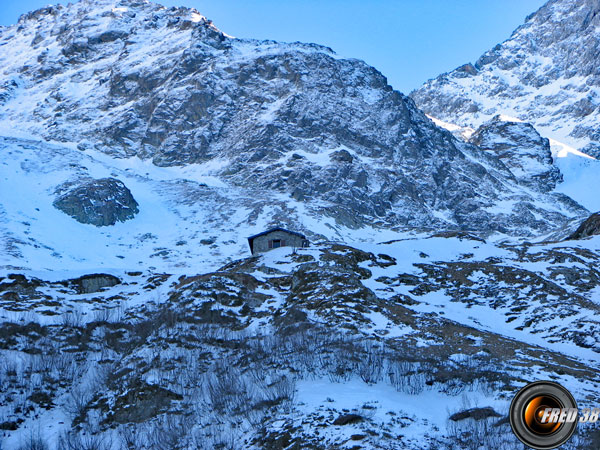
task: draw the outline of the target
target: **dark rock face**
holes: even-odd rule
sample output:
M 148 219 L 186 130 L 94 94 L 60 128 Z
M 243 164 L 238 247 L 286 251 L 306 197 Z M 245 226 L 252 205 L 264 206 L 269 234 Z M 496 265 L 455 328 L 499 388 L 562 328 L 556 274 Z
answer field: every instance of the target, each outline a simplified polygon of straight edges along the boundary
M 131 380 L 129 386 L 124 387 L 122 393 L 116 397 L 114 404 L 114 409 L 107 418 L 107 422 L 126 423 L 138 423 L 146 421 L 156 416 L 169 410 L 172 403 L 183 400 L 183 396 L 155 384 L 149 384 L 143 380 Z
M 580 239 L 595 235 L 600 235 L 600 213 L 594 213 L 580 225 L 576 231 L 572 235 L 568 237 L 568 240 L 576 239 Z
M 354 424 L 360 422 L 364 420 L 363 417 L 357 414 L 343 414 L 336 418 L 332 423 L 334 425 L 341 426 L 350 424 Z
M 371 226 L 474 230 L 482 233 L 499 232 L 530 236 L 558 228 L 581 211 L 566 206 L 566 215 L 547 211 L 541 202 L 519 186 L 518 181 L 496 155 L 458 140 L 431 122 L 408 97 L 394 90 L 380 72 L 360 61 L 340 59 L 329 49 L 318 45 L 235 39 L 222 33 L 193 9 L 168 9 L 152 3 L 114 0 L 83 0 L 71 6 L 38 13 L 37 20 L 24 16 L 19 25 L 0 34 L 0 45 L 26 45 L 30 48 L 16 61 L 0 59 L 8 76 L 20 76 L 25 87 L 14 92 L 26 96 L 29 84 L 48 91 L 48 101 L 26 110 L 16 98 L 0 106 L 0 116 L 3 120 L 35 124 L 30 131 L 53 140 L 72 142 L 118 157 L 140 157 L 160 166 L 171 166 L 220 162 L 214 175 L 231 186 L 261 196 L 284 198 L 304 203 L 314 215 L 332 217 L 338 225 L 350 228 Z M 123 217 L 114 212 L 88 214 L 81 204 L 67 200 L 63 207 L 86 223 L 105 225 L 132 217 L 136 207 L 124 199 Z M 498 202 L 515 207 L 498 215 Z M 461 73 L 469 77 L 474 68 L 465 66 Z M 46 48 L 55 48 L 55 54 L 46 53 Z M 547 198 L 549 204 L 561 200 Z
M 482 420 L 492 417 L 502 417 L 491 407 L 485 407 L 481 408 L 474 408 L 462 411 L 451 415 L 449 419 L 455 422 L 465 420 L 465 419 Z
M 530 123 L 504 121 L 498 115 L 495 118 L 481 126 L 470 138 L 470 142 L 499 157 L 521 183 L 540 191 L 551 191 L 562 178 L 559 169 L 553 163 L 551 151 L 548 139 L 542 137 Z
M 71 216 L 80 223 L 91 224 L 97 226 L 108 226 L 113 225 L 117 222 L 122 222 L 133 218 L 138 211 L 138 204 L 127 187 L 121 181 L 111 178 L 103 178 L 86 181 L 70 188 L 56 199 L 53 204 L 56 208 Z

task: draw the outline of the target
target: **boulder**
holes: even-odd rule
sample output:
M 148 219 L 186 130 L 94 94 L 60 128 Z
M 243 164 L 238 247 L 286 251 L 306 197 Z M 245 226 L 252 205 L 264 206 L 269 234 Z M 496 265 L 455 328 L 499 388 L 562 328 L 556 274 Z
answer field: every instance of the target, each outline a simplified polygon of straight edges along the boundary
M 473 408 L 458 412 L 450 416 L 449 419 L 455 422 L 465 420 L 465 419 L 482 420 L 492 417 L 501 417 L 501 415 L 495 411 L 492 407 L 486 407 L 482 408 Z
M 88 180 L 69 187 L 52 204 L 57 208 L 81 223 L 99 226 L 108 226 L 131 219 L 138 213 L 138 204 L 133 197 L 129 189 L 119 180 L 111 178 Z M 64 186 L 58 190 L 65 190 Z
M 78 293 L 83 294 L 93 293 L 98 292 L 107 287 L 111 287 L 119 284 L 122 282 L 119 278 L 109 274 L 89 274 L 70 281 L 77 289 Z

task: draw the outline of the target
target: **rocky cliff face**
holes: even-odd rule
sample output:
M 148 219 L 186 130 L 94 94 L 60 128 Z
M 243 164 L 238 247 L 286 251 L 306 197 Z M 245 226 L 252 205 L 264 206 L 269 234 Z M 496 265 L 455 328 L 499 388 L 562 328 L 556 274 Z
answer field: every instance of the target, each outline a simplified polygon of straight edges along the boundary
M 368 224 L 397 227 L 453 228 L 531 236 L 560 227 L 583 211 L 557 198 L 533 198 L 495 155 L 481 152 L 474 146 L 462 143 L 434 125 L 415 106 L 412 100 L 391 89 L 383 75 L 360 61 L 338 59 L 330 49 L 310 44 L 286 44 L 229 38 L 194 10 L 167 8 L 143 1 L 84 0 L 68 7 L 50 7 L 22 16 L 17 25 L 1 30 L 0 44 L 17 50 L 0 55 L 4 90 L 0 118 L 5 127 L 18 123 L 31 134 L 58 141 L 77 143 L 81 151 L 99 151 L 118 158 L 142 158 L 162 167 L 209 163 L 218 177 L 229 186 L 268 193 L 303 203 L 319 215 L 332 217 L 343 227 L 358 228 Z M 497 203 L 512 206 L 498 215 Z
M 600 234 L 600 213 L 594 213 L 580 224 L 580 225 L 577 229 L 568 239 L 581 239 Z
M 596 0 L 551 0 L 533 14 L 505 41 L 484 54 L 473 64 L 467 64 L 427 82 L 410 95 L 425 112 L 442 120 L 461 125 L 478 126 L 498 113 L 507 114 L 532 123 L 544 135 L 563 141 L 592 155 L 600 156 L 600 136 L 597 131 L 600 120 L 600 67 L 597 62 L 600 51 L 600 3 Z

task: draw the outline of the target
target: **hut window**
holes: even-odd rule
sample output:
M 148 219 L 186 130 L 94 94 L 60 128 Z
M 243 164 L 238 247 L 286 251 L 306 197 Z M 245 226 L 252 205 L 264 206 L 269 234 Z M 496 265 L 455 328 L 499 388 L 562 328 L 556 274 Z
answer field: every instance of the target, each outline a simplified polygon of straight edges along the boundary
M 270 248 L 278 248 L 282 246 L 282 241 L 278 239 L 270 241 Z

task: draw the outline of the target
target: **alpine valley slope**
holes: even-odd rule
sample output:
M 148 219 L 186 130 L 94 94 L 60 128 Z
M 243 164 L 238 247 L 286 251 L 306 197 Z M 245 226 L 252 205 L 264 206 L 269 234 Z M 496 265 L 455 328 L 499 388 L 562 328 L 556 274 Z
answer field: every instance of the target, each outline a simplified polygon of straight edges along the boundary
M 513 449 L 519 447 L 505 416 L 513 395 L 526 381 L 555 378 L 569 388 L 582 407 L 599 405 L 600 236 L 594 236 L 596 219 L 574 233 L 588 211 L 558 190 L 562 177 L 552 162 L 549 143 L 527 124 L 488 123 L 468 143 L 433 124 L 409 98 L 391 89 L 379 72 L 359 61 L 338 59 L 332 51 L 318 45 L 232 39 L 193 9 L 163 7 L 144 1 L 84 1 L 66 6 L 48 7 L 22 16 L 16 25 L 0 29 L 0 293 L 0 446 L 3 450 L 298 449 Z M 285 247 L 249 258 L 245 237 L 274 224 L 285 224 L 308 234 L 312 247 L 295 250 Z M 594 428 L 583 425 L 566 449 L 598 447 Z

